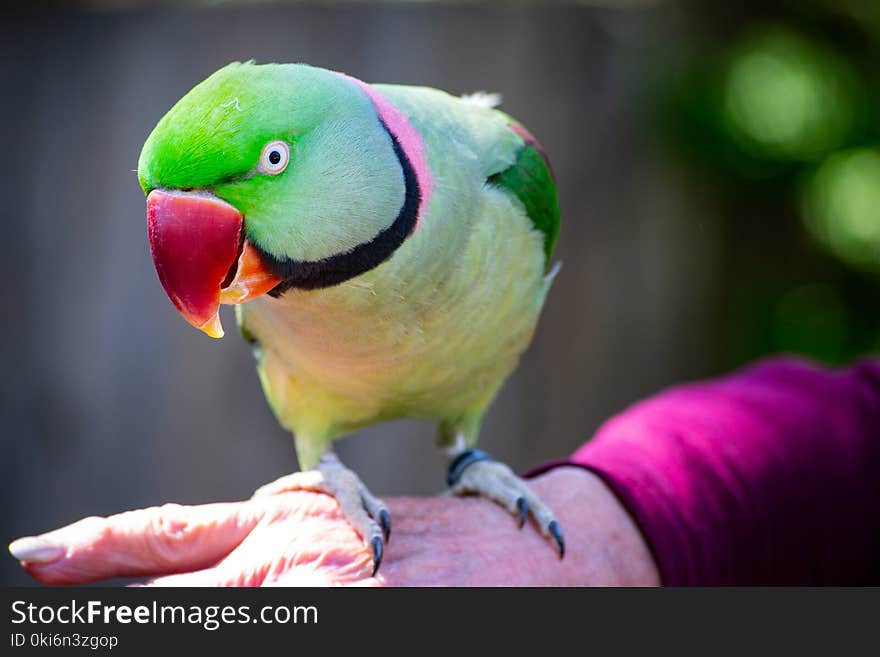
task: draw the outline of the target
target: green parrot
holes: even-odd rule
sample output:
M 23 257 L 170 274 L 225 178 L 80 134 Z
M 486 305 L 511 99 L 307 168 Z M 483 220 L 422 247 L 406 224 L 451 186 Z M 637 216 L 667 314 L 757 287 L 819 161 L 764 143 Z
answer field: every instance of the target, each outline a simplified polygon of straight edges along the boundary
M 301 470 L 258 492 L 305 488 L 333 495 L 371 553 L 376 573 L 392 524 L 387 508 L 332 452 L 332 441 L 367 425 L 403 416 L 438 420 L 437 443 L 448 464 L 447 481 L 452 493 L 484 495 L 507 508 L 523 524 L 529 515 L 564 556 L 564 536 L 551 510 L 506 466 L 475 448 L 483 415 L 529 344 L 556 269 L 549 265 L 560 222 L 555 184 L 547 159 L 534 137 L 512 118 L 494 108 L 496 98 L 483 94 L 460 98 L 432 88 L 365 83 L 344 74 L 300 64 L 234 63 L 217 71 L 186 94 L 158 123 L 143 146 L 138 165 L 139 182 L 147 197 L 148 236 L 155 267 L 165 291 L 184 318 L 212 337 L 222 337 L 219 304 L 235 304 L 239 331 L 252 346 L 263 391 L 280 424 L 292 432 Z

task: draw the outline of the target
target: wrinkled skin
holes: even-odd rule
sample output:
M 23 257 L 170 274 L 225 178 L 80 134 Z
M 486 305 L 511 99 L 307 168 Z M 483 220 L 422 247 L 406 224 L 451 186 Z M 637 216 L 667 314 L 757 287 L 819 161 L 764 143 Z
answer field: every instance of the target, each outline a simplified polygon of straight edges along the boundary
M 560 561 L 552 545 L 529 524 L 521 531 L 512 515 L 490 501 L 474 498 L 392 498 L 387 501 L 395 524 L 379 575 L 371 578 L 372 562 L 357 534 L 341 515 L 333 497 L 299 490 L 241 502 L 193 506 L 165 505 L 104 518 L 87 518 L 40 537 L 63 548 L 65 554 L 50 564 L 24 563 L 25 568 L 39 581 L 49 584 L 85 583 L 116 576 L 148 578 L 146 583 L 157 586 L 272 585 L 512 585 L 658 585 L 658 573 L 639 530 L 606 486 L 593 473 L 566 466 L 532 480 L 533 489 L 559 512 L 559 519 L 566 532 L 567 557 Z

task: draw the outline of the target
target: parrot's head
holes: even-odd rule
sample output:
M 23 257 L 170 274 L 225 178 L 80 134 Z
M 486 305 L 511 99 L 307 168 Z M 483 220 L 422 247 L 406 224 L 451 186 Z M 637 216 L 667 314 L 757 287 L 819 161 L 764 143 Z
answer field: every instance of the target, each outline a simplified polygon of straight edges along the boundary
M 292 287 L 311 289 L 333 286 L 376 266 L 386 259 L 411 232 L 415 219 L 411 166 L 362 87 L 349 77 L 304 65 L 261 65 L 235 63 L 218 71 L 189 91 L 159 122 L 144 144 L 138 163 L 138 178 L 147 198 L 148 233 L 152 255 L 162 285 L 178 310 L 190 323 L 215 338 L 223 335 L 218 313 L 220 303 L 241 303 L 270 292 L 274 296 Z

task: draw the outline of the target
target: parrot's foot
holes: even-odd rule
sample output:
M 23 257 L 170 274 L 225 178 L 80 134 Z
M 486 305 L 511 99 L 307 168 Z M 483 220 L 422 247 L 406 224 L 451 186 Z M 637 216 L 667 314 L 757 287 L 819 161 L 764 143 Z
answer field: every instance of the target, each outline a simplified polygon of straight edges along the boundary
M 283 477 L 260 488 L 254 493 L 254 497 L 281 493 L 292 490 L 307 490 L 328 494 L 336 499 L 343 514 L 360 535 L 373 558 L 373 576 L 378 571 L 384 553 L 384 544 L 389 541 L 391 530 L 391 517 L 384 503 L 373 495 L 355 473 L 343 465 L 333 453 L 327 453 L 321 460 L 314 470 L 299 472 Z
M 558 549 L 560 559 L 564 557 L 565 549 L 563 534 L 551 510 L 528 486 L 524 480 L 514 474 L 505 464 L 492 460 L 488 454 L 479 450 L 469 449 L 456 454 L 450 462 L 447 481 L 453 494 L 460 495 L 476 494 L 490 499 L 507 508 L 510 512 L 518 517 L 521 529 L 529 515 L 533 517 L 543 535 L 554 540 Z

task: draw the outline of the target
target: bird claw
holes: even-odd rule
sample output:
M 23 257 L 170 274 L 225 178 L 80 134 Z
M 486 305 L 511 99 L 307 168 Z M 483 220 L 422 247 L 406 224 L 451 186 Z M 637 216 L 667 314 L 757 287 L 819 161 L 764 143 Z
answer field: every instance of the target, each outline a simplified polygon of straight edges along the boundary
M 547 529 L 556 542 L 558 549 L 560 559 L 564 558 L 565 552 L 565 546 L 563 534 L 557 520 L 552 520 L 548 525 Z
M 555 543 L 560 559 L 565 556 L 565 545 L 562 531 L 551 510 L 528 486 L 525 481 L 518 477 L 505 465 L 491 459 L 489 455 L 478 450 L 465 450 L 452 459 L 447 479 L 454 494 L 477 494 L 492 500 L 510 510 L 516 517 L 520 528 L 523 528 L 529 516 L 533 517 L 539 529 L 545 537 L 552 538 Z
M 389 541 L 391 532 L 391 518 L 389 512 L 384 508 L 379 511 L 378 517 L 379 523 L 383 533 L 384 540 L 386 543 Z
M 516 502 L 518 514 L 518 519 L 519 527 L 521 530 L 524 526 L 528 515 L 529 509 L 528 504 L 524 497 L 519 497 Z
M 381 564 L 384 551 L 382 537 L 377 536 L 372 539 L 373 561 L 374 567 L 371 576 L 375 577 Z
M 376 574 L 382 562 L 385 544 L 389 540 L 391 531 L 391 519 L 390 514 L 382 501 L 373 495 L 354 472 L 344 466 L 333 453 L 329 451 L 319 462 L 315 470 L 296 473 L 287 476 L 268 486 L 261 488 L 255 495 L 263 495 L 293 490 L 311 490 L 331 495 L 337 500 L 342 514 L 362 538 L 365 549 L 372 552 L 373 569 L 372 574 Z

